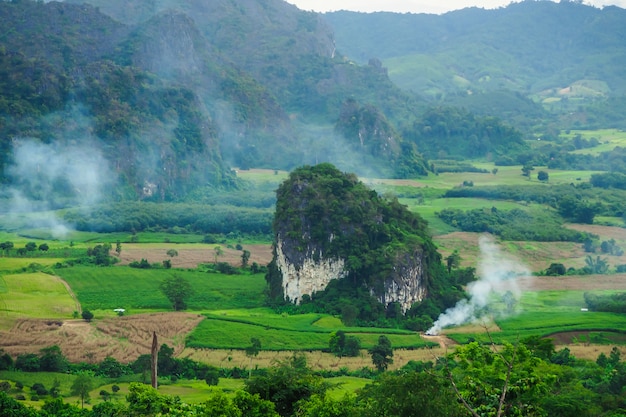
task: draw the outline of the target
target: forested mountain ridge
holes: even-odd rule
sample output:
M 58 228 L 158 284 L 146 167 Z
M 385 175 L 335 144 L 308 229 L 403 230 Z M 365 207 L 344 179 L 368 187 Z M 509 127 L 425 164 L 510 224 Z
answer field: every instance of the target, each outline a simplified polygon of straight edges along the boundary
M 569 91 L 601 91 L 606 85 L 619 94 L 622 48 L 613 35 L 598 30 L 591 45 L 572 35 L 570 43 L 554 21 L 554 10 L 571 9 L 577 19 L 565 19 L 585 34 L 609 15 L 620 21 L 621 8 L 601 11 L 584 5 L 525 2 L 494 11 L 468 9 L 441 16 L 383 14 L 318 14 L 302 11 L 281 0 L 223 0 L 207 3 L 196 0 L 67 1 L 62 2 L 0 1 L 0 25 L 5 29 L 0 39 L 0 164 L 2 182 L 19 186 L 30 198 L 42 193 L 26 173 L 33 167 L 20 167 L 20 156 L 34 153 L 24 143 L 34 144 L 42 154 L 60 154 L 81 144 L 87 154 L 98 156 L 97 171 L 108 180 L 106 191 L 112 199 L 184 200 L 192 196 L 197 200 L 211 188 L 232 188 L 238 186 L 230 167 L 284 169 L 330 161 L 342 170 L 368 176 L 413 177 L 433 169 L 433 159 L 483 158 L 510 163 L 543 163 L 547 155 L 534 156 L 525 139 L 556 132 L 575 119 L 591 123 L 589 106 L 596 106 L 595 123 L 600 123 L 599 114 L 618 120 L 621 96 L 609 97 L 615 105 L 606 104 L 607 93 L 575 100 L 572 94 L 561 97 L 560 115 L 573 120 L 567 121 L 551 116 L 541 102 L 535 77 L 568 81 L 559 65 L 565 62 L 575 74 L 577 59 L 589 63 L 588 51 L 602 44 L 600 51 L 616 51 L 603 70 L 607 80 L 577 81 Z M 420 18 L 427 31 L 417 44 L 432 60 L 454 56 L 458 44 L 473 70 L 450 66 L 423 91 L 427 100 L 392 83 L 389 74 L 397 80 L 397 67 L 390 67 L 374 57 L 360 66 L 349 59 L 355 49 L 345 43 L 345 30 L 359 28 L 348 21 L 339 26 L 331 20 L 340 17 L 364 19 L 386 19 L 386 26 L 404 27 L 398 23 Z M 519 45 L 515 60 L 504 54 L 509 46 L 484 47 L 491 23 L 484 16 L 501 16 L 498 22 L 537 20 L 556 25 L 554 42 L 564 50 L 555 55 L 540 49 L 539 34 L 529 34 L 530 46 Z M 390 29 L 386 34 L 394 43 L 380 42 L 382 59 L 405 51 L 404 37 Z M 54 206 L 60 206 L 87 187 L 53 177 L 62 192 Z M 524 79 L 515 71 L 526 53 L 535 68 Z M 461 71 L 465 81 L 448 90 L 445 79 L 452 69 Z M 370 32 L 382 33 L 374 23 L 353 42 L 361 49 Z M 624 29 L 606 24 L 618 36 Z M 428 78 L 429 68 L 416 74 Z M 509 83 L 498 84 L 502 73 Z M 559 159 L 554 150 L 549 158 Z M 580 57 L 569 57 L 578 50 Z
M 108 194 L 115 199 L 181 200 L 197 189 L 236 186 L 230 167 L 262 167 L 286 169 L 321 158 L 339 163 L 346 170 L 367 161 L 368 168 L 379 168 L 393 176 L 399 148 L 392 152 L 365 152 L 344 140 L 334 127 L 346 98 L 376 107 L 381 114 L 393 115 L 393 120 L 415 113 L 417 101 L 394 86 L 379 65 L 356 66 L 342 59 L 334 49 L 332 34 L 316 13 L 303 12 L 283 1 L 243 1 L 201 2 L 194 0 L 163 2 L 105 2 L 95 5 L 23 0 L 0 2 L 0 25 L 5 30 L 0 40 L 0 118 L 1 169 L 3 182 L 16 185 L 31 198 L 37 194 L 29 176 L 20 175 L 20 156 L 32 154 L 24 142 L 38 147 L 42 153 L 62 153 L 62 149 L 83 146 L 102 163 L 96 169 L 109 179 Z M 61 206 L 75 194 L 75 184 L 67 184 L 54 206 Z M 423 165 L 420 154 L 412 153 L 411 160 Z M 404 140 L 396 137 L 399 146 Z
M 362 62 L 378 57 L 388 69 L 391 79 L 401 87 L 412 90 L 432 99 L 465 106 L 472 109 L 497 112 L 498 105 L 488 106 L 488 101 L 502 102 L 502 91 L 508 91 L 507 100 L 526 106 L 515 93 L 521 94 L 543 104 L 552 103 L 549 109 L 569 112 L 579 106 L 612 97 L 620 97 L 626 95 L 626 84 L 621 70 L 626 62 L 626 49 L 623 40 L 626 36 L 626 10 L 613 6 L 600 9 L 572 1 L 522 1 L 494 10 L 469 8 L 440 15 L 384 13 L 365 14 L 343 11 L 323 14 L 334 29 L 337 47 L 351 59 Z

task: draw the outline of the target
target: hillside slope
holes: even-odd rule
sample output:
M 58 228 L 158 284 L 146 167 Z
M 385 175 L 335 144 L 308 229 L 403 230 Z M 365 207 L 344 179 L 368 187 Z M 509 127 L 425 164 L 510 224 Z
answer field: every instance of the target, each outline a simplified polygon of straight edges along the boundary
M 343 11 L 324 14 L 324 18 L 333 28 L 338 49 L 357 62 L 366 62 L 372 58 L 379 58 L 389 70 L 390 78 L 404 89 L 414 91 L 432 100 L 462 106 L 481 113 L 520 118 L 515 106 L 537 120 L 542 117 L 541 110 L 522 98 L 530 98 L 552 112 L 565 114 L 578 111 L 581 105 L 592 107 L 597 101 L 626 95 L 626 82 L 622 70 L 626 62 L 626 10 L 613 6 L 600 9 L 572 1 L 523 1 L 493 10 L 469 8 L 440 15 L 383 13 L 366 14 Z M 594 108 L 594 115 L 602 112 Z
M 88 193 L 113 199 L 182 200 L 209 188 L 230 189 L 237 186 L 231 167 L 259 167 L 288 169 L 321 159 L 336 162 L 346 169 L 368 165 L 368 169 L 394 176 L 398 153 L 367 153 L 342 137 L 334 128 L 347 98 L 372 106 L 394 123 L 417 112 L 418 102 L 393 85 L 380 65 L 356 66 L 344 60 L 335 50 L 331 32 L 317 14 L 301 11 L 285 2 L 249 0 L 206 2 L 191 0 L 154 2 L 141 0 L 100 2 L 44 2 L 40 1 L 0 2 L 0 25 L 5 29 L 0 40 L 0 167 L 2 182 L 19 189 L 26 199 L 54 199 L 53 208 L 71 205 Z M 68 159 L 87 162 L 76 170 L 92 169 L 98 176 L 85 184 L 86 177 L 68 171 Z M 52 160 L 48 165 L 60 168 L 31 177 L 25 173 L 42 164 L 32 160 L 34 155 Z M 55 196 L 40 194 L 41 185 Z M 79 155 L 66 156 L 78 148 Z

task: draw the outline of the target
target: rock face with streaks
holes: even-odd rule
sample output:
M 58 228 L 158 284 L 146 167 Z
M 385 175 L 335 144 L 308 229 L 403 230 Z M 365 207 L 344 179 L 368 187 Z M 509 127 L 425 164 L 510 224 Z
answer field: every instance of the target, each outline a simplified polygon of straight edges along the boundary
M 355 287 L 366 288 L 370 295 L 386 307 L 396 302 L 404 313 L 415 303 L 427 298 L 429 285 L 428 268 L 429 262 L 440 262 L 440 258 L 425 230 L 425 222 L 417 215 L 410 212 L 395 200 L 386 200 L 368 188 L 353 175 L 342 173 L 329 163 L 295 170 L 277 191 L 277 209 L 274 223 L 275 237 L 274 258 L 268 276 L 271 296 L 299 304 L 305 295 L 313 298 L 316 293 L 323 292 L 333 280 L 344 280 Z

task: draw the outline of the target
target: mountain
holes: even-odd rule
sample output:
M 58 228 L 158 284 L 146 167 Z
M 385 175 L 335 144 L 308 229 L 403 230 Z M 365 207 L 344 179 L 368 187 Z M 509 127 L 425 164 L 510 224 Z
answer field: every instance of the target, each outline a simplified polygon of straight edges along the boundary
M 281 0 L 224 0 L 209 2 L 194 0 L 67 1 L 62 3 L 25 0 L 0 2 L 0 25 L 4 30 L 0 42 L 0 166 L 2 183 L 19 189 L 27 198 L 54 200 L 54 207 L 65 206 L 90 195 L 102 194 L 111 199 L 181 200 L 208 188 L 228 189 L 239 186 L 230 168 L 260 167 L 290 169 L 301 164 L 331 161 L 347 170 L 365 167 L 379 175 L 394 175 L 402 146 L 413 147 L 397 135 L 393 152 L 377 152 L 375 146 L 362 150 L 336 128 L 346 101 L 372 107 L 390 125 L 416 114 L 422 103 L 412 95 L 403 92 L 390 81 L 384 69 L 375 61 L 365 65 L 353 65 L 335 50 L 332 32 L 318 14 L 302 11 Z M 80 161 L 93 175 L 75 175 Z M 408 161 L 425 164 L 419 153 L 413 152 Z M 41 160 L 47 158 L 53 170 L 42 170 Z
M 413 305 L 429 297 L 441 297 L 441 289 L 454 293 L 455 289 L 447 282 L 440 257 L 427 230 L 427 223 L 418 215 L 411 212 L 396 199 L 386 200 L 360 182 L 354 174 L 343 173 L 329 163 L 297 168 L 278 188 L 276 210 L 273 226 L 275 235 L 274 256 L 267 275 L 271 298 L 279 302 L 284 300 L 295 304 L 312 302 L 335 314 L 342 314 L 344 322 L 349 322 L 347 312 L 351 306 L 355 317 L 363 321 L 376 321 L 379 314 L 386 315 L 381 309 L 397 310 L 400 315 L 408 312 Z
M 542 117 L 540 105 L 533 108 L 532 103 L 540 104 L 548 110 L 561 114 L 579 110 L 580 106 L 592 105 L 599 100 L 626 95 L 626 80 L 622 74 L 626 62 L 626 10 L 613 6 L 600 9 L 574 1 L 535 1 L 527 0 L 493 10 L 469 8 L 440 15 L 381 13 L 366 14 L 343 11 L 324 14 L 324 18 L 333 28 L 338 49 L 355 62 L 363 63 L 373 58 L 379 59 L 388 70 L 390 78 L 403 89 L 414 91 L 435 102 L 460 105 L 483 114 L 499 115 L 507 118 L 519 117 L 516 107 L 538 119 Z

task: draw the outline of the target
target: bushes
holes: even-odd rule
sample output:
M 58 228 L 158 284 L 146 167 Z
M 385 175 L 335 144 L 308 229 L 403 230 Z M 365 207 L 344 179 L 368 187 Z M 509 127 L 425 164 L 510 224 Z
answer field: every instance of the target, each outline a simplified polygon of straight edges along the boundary
M 544 212 L 540 217 L 526 212 L 520 209 L 515 209 L 507 211 L 498 210 L 494 207 L 490 209 L 477 209 L 466 211 L 455 209 L 445 209 L 438 213 L 438 217 L 448 224 L 468 232 L 488 232 L 499 236 L 504 240 L 556 241 L 566 241 L 583 242 L 586 237 L 585 233 L 563 228 L 556 216 Z
M 124 202 L 120 203 L 96 206 L 88 212 L 77 210 L 69 210 L 64 216 L 64 221 L 76 225 L 77 230 L 103 232 L 134 232 L 150 230 L 172 230 L 208 234 L 226 234 L 232 232 L 238 232 L 246 234 L 256 233 L 267 234 L 271 233 L 272 209 L 268 208 L 259 208 L 175 203 Z
M 587 305 L 590 310 L 597 311 L 617 313 L 626 313 L 626 293 L 620 293 L 609 295 L 598 295 L 590 293 L 585 293 L 584 298 Z

